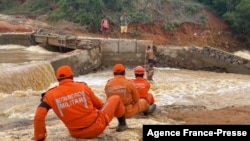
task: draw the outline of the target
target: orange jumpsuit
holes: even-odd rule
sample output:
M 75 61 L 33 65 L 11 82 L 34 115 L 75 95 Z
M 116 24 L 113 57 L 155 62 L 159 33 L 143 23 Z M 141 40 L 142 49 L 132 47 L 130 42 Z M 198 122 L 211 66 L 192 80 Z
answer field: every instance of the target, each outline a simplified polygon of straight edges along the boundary
M 43 98 L 41 103 L 37 108 L 34 119 L 34 139 L 37 140 L 47 137 L 46 136 L 45 118 L 47 114 L 49 109 L 52 108 L 55 113 L 58 117 L 65 125 L 68 129 L 71 135 L 76 138 L 93 138 L 97 136 L 103 132 L 113 117 L 122 117 L 125 113 L 125 108 L 119 96 L 113 96 L 108 99 L 106 103 L 103 103 L 93 92 L 89 86 L 85 83 L 75 82 L 71 79 L 66 79 L 59 82 L 59 86 L 53 88 L 47 91 Z
M 151 84 L 147 81 L 149 80 L 147 80 L 142 77 L 136 77 L 136 78 L 131 80 L 134 82 L 136 89 L 137 89 L 140 96 L 140 98 L 141 98 L 145 99 L 148 103 L 148 104 L 152 105 L 150 104 L 154 104 L 155 101 L 153 96 L 152 93 L 149 93 L 150 85 Z
M 146 112 L 147 109 L 149 105 L 147 103 L 145 99 L 140 99 L 140 97 L 132 81 L 127 79 L 126 79 L 124 75 L 115 75 L 114 78 L 113 78 L 109 80 L 108 81 L 105 87 L 105 92 L 107 97 L 109 97 L 113 95 L 119 95 L 121 98 L 125 106 L 125 116 L 126 118 L 130 118 L 131 117 L 137 113 L 142 112 Z

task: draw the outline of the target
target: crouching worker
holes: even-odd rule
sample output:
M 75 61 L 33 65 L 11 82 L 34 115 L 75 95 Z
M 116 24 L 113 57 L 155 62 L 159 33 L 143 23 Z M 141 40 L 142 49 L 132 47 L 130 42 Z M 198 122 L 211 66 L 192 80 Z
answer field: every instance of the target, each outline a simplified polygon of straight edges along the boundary
M 156 106 L 154 103 L 155 103 L 155 100 L 153 94 L 149 92 L 151 86 L 148 80 L 144 78 L 145 69 L 141 66 L 138 66 L 134 68 L 134 71 L 135 79 L 132 79 L 132 81 L 133 81 L 140 96 L 140 98 L 142 98 L 146 100 L 148 104 L 152 105 L 154 104 Z
M 84 139 L 90 138 L 94 138 L 101 134 L 105 129 L 113 118 L 114 117 L 118 117 L 119 124 L 126 125 L 125 116 L 125 108 L 119 96 L 113 96 L 108 98 L 106 103 L 103 103 L 100 98 L 97 97 L 92 90 L 86 83 L 73 81 L 73 74 L 72 70 L 69 66 L 65 65 L 58 68 L 56 72 L 56 77 L 59 82 L 59 85 L 55 87 L 50 89 L 43 95 L 40 105 L 37 107 L 34 119 L 34 135 L 33 140 L 41 141 L 46 139 L 46 130 L 45 119 L 47 114 L 50 109 L 52 109 L 59 119 L 64 123 L 72 137 Z
M 125 106 L 125 116 L 126 118 L 130 118 L 136 114 L 141 112 L 145 114 L 149 114 L 153 112 L 154 111 L 156 107 L 154 106 L 149 105 L 145 99 L 140 99 L 140 97 L 136 88 L 132 81 L 126 78 L 125 75 L 125 68 L 123 64 L 116 64 L 113 68 L 113 73 L 114 77 L 112 79 L 108 80 L 107 84 L 105 86 L 105 92 L 108 98 L 113 96 L 116 95 L 120 96 Z M 127 128 L 125 127 L 121 127 L 121 129 L 123 128 Z

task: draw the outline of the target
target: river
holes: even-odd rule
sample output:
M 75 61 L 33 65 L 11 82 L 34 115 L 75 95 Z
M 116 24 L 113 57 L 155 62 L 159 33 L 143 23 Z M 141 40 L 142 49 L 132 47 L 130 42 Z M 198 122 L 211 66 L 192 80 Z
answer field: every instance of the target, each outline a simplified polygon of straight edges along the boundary
M 46 62 L 46 59 L 58 54 L 54 52 L 49 52 L 38 46 L 28 47 L 30 48 L 18 46 L 10 45 L 8 46 L 0 46 L 1 72 L 0 76 L 6 79 L 1 79 L 0 86 L 0 140 L 8 141 L 21 140 L 25 141 L 31 139 L 33 135 L 33 119 L 36 108 L 40 100 L 40 94 L 50 88 L 58 84 L 55 79 L 53 70 L 49 63 Z M 158 106 L 170 105 L 174 104 L 179 105 L 197 105 L 204 106 L 209 109 L 214 109 L 237 105 L 250 105 L 250 76 L 237 74 L 208 72 L 206 71 L 196 71 L 172 68 L 164 68 L 156 67 L 155 70 L 154 80 L 151 84 L 151 91 L 154 95 Z M 113 77 L 112 67 L 92 73 L 73 78 L 77 81 L 83 81 L 87 83 L 100 98 L 105 99 L 104 88 L 107 80 Z M 55 116 L 51 110 L 48 114 L 46 122 L 47 124 L 48 140 L 75 140 L 69 136 L 67 131 L 64 126 Z M 161 122 L 148 119 L 141 119 L 140 121 L 132 119 L 127 122 L 133 123 L 131 128 L 141 128 L 143 123 L 159 123 Z M 116 125 L 116 121 L 112 121 L 109 128 L 106 129 L 104 133 L 106 135 L 113 134 L 119 136 L 118 134 L 113 131 Z M 132 68 L 126 67 L 126 77 L 130 79 L 134 77 Z M 125 139 L 129 135 L 131 138 L 138 139 L 140 135 L 128 131 L 124 137 Z M 176 123 L 170 120 L 165 124 Z M 28 72 L 29 75 L 22 75 L 23 72 Z M 16 72 L 21 72 L 17 74 Z

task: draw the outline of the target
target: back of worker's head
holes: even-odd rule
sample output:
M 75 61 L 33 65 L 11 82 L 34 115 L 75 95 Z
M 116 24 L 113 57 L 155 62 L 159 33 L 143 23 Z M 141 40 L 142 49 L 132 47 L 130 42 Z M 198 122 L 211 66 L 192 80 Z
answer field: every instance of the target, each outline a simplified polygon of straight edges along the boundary
M 123 64 L 119 63 L 119 64 L 114 65 L 113 70 L 113 74 L 116 75 L 125 75 L 125 68 Z
M 138 66 L 134 68 L 134 71 L 135 77 L 143 77 L 144 75 L 145 70 L 142 66 Z
M 59 67 L 56 72 L 56 77 L 58 81 L 60 81 L 66 79 L 73 79 L 73 72 L 70 66 L 66 65 L 63 65 Z

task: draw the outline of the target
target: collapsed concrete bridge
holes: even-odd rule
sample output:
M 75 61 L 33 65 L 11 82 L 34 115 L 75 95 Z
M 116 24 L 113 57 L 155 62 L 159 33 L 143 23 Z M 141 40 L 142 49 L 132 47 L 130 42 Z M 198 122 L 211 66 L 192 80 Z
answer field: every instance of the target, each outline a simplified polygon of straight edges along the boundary
M 196 46 L 188 47 L 164 46 L 155 46 L 152 41 L 147 40 L 123 39 L 108 39 L 68 35 L 64 35 L 42 32 L 38 32 L 32 33 L 5 33 L 0 35 L 0 44 L 15 44 L 27 46 L 36 45 L 42 46 L 49 50 L 61 52 L 64 52 L 64 55 L 53 58 L 50 61 L 54 69 L 63 64 L 71 65 L 77 74 L 85 74 L 95 70 L 102 66 L 110 66 L 116 63 L 123 63 L 128 66 L 134 67 L 136 65 L 144 65 L 145 61 L 145 51 L 147 46 L 154 46 L 156 55 L 157 59 L 157 67 L 169 67 L 196 70 L 200 70 L 244 74 L 250 74 L 250 62 L 249 60 L 235 55 L 231 53 L 220 50 L 210 47 L 194 47 Z

